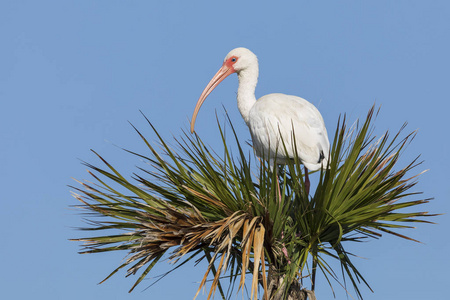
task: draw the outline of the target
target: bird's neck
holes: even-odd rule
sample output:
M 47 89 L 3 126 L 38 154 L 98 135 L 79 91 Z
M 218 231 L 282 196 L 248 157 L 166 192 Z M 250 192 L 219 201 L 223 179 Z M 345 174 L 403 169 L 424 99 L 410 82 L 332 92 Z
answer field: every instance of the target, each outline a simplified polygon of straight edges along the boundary
M 241 71 L 238 73 L 239 84 L 237 96 L 237 100 L 238 108 L 244 120 L 248 125 L 249 118 L 249 114 L 252 107 L 256 102 L 255 91 L 256 86 L 258 77 L 258 66 L 254 66 Z

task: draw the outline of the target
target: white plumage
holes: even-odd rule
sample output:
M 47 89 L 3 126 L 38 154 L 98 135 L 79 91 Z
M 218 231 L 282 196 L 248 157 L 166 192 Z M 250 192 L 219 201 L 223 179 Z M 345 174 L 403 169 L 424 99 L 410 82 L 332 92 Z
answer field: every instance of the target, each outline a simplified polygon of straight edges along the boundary
M 327 167 L 330 146 L 326 129 L 322 116 L 315 106 L 304 99 L 299 97 L 277 93 L 266 95 L 256 101 L 255 92 L 259 71 L 257 56 L 245 48 L 236 48 L 229 52 L 225 58 L 222 66 L 203 91 L 196 105 L 191 122 L 191 132 L 193 132 L 197 114 L 202 104 L 215 87 L 230 74 L 237 73 L 239 80 L 237 99 L 238 107 L 241 114 L 250 130 L 255 151 L 259 157 L 272 157 L 277 153 L 277 163 L 282 163 L 289 159 L 294 158 L 295 148 L 300 160 L 306 168 L 312 171 Z M 282 146 L 280 136 L 286 146 L 287 154 Z M 305 168 L 306 180 L 309 188 L 309 180 Z
M 305 167 L 312 171 L 318 170 L 322 165 L 326 168 L 328 159 L 329 147 L 329 143 L 326 129 L 322 117 L 317 109 L 310 103 L 304 99 L 299 97 L 282 94 L 270 94 L 260 98 L 253 106 L 250 112 L 248 125 L 252 136 L 253 146 L 258 156 L 266 156 L 270 153 L 273 155 L 277 154 L 277 163 L 281 164 L 285 162 L 287 153 L 289 158 L 294 158 L 296 148 L 297 153 L 301 161 Z M 286 147 L 286 152 L 282 145 L 280 138 L 280 133 Z M 294 148 L 294 141 L 296 144 Z

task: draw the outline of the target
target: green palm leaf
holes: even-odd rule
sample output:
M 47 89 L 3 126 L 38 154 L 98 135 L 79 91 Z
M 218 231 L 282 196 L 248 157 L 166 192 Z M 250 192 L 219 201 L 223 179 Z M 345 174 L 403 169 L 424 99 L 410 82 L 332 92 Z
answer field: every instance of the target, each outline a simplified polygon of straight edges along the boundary
M 415 206 L 427 203 L 429 199 L 411 199 L 420 195 L 410 190 L 416 183 L 416 176 L 406 177 L 419 163 L 415 160 L 401 169 L 397 168 L 400 155 L 415 134 L 410 134 L 400 138 L 403 127 L 392 139 L 387 132 L 378 140 L 371 134 L 374 111 L 372 107 L 363 124 L 348 128 L 344 117 L 337 125 L 328 168 L 318 174 L 319 182 L 313 195 L 306 195 L 300 163 L 297 158 L 274 170 L 265 160 L 259 160 L 242 147 L 231 123 L 232 141 L 228 141 L 223 128 L 218 124 L 223 143 L 222 156 L 208 148 L 198 136 L 186 134 L 175 140 L 175 147 L 171 147 L 148 121 L 159 142 L 159 150 L 134 128 L 150 151 L 146 155 L 125 150 L 149 162 L 150 169 L 139 168 L 140 173 L 128 179 L 96 153 L 105 166 L 101 168 L 87 163 L 95 182 L 83 182 L 74 194 L 88 213 L 88 226 L 82 229 L 103 234 L 74 240 L 85 242 L 81 253 L 93 253 L 123 250 L 128 252 L 128 258 L 104 280 L 126 267 L 128 276 L 141 272 L 131 292 L 165 255 L 175 263 L 174 269 L 195 257 L 208 260 L 209 264 L 198 291 L 205 285 L 209 274 L 213 276 L 209 298 L 219 289 L 222 298 L 231 297 L 230 293 L 225 294 L 220 281 L 228 274 L 230 286 L 239 281 L 238 288 L 243 289 L 246 282 L 246 275 L 251 274 L 251 299 L 258 299 L 258 285 L 264 290 L 264 299 L 280 299 L 303 292 L 304 297 L 314 295 L 300 284 L 300 279 L 311 276 L 314 288 L 316 271 L 322 271 L 331 286 L 331 279 L 340 280 L 327 261 L 339 260 L 344 277 L 348 277 L 360 298 L 359 281 L 368 284 L 350 259 L 351 254 L 344 249 L 344 243 L 379 237 L 386 233 L 413 240 L 394 231 L 410 227 L 410 222 L 429 222 L 423 219 L 434 215 L 425 212 L 413 210 Z M 231 143 L 238 155 L 231 153 Z M 113 230 L 114 234 L 108 235 L 107 230 Z

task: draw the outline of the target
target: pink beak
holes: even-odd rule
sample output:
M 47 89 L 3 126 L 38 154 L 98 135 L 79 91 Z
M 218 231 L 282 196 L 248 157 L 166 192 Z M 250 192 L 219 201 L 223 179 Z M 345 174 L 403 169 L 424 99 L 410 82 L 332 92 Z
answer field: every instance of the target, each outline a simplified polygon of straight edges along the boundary
M 214 76 L 203 91 L 195 107 L 191 122 L 191 133 L 193 133 L 195 124 L 196 118 L 201 106 L 208 96 L 219 84 L 221 82 L 228 76 L 233 73 L 235 73 L 235 71 L 232 66 L 227 66 L 225 62 L 222 67 L 219 70 Z

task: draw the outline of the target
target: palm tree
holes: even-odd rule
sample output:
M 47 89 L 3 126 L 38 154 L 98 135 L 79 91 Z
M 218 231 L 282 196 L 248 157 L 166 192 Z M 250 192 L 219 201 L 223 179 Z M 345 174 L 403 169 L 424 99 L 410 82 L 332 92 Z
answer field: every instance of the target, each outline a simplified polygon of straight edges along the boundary
M 85 243 L 80 253 L 96 253 L 122 250 L 128 252 L 128 257 L 105 280 L 123 268 L 127 268 L 127 276 L 140 273 L 130 293 L 163 257 L 175 261 L 174 270 L 192 259 L 207 260 L 208 266 L 199 287 L 197 294 L 211 277 L 208 299 L 218 290 L 223 299 L 229 298 L 231 293 L 225 293 L 221 280 L 226 275 L 231 285 L 243 289 L 248 281 L 251 287 L 250 299 L 257 299 L 259 289 L 263 294 L 262 299 L 314 299 L 316 272 L 322 272 L 329 284 L 349 280 L 360 298 L 359 281 L 369 286 L 354 264 L 344 245 L 373 238 L 378 239 L 385 233 L 414 240 L 393 230 L 411 227 L 411 222 L 429 222 L 423 219 L 434 215 L 410 208 L 426 203 L 430 199 L 416 199 L 420 193 L 410 191 L 416 183 L 416 176 L 407 177 L 419 163 L 416 159 L 402 168 L 397 168 L 400 155 L 413 137 L 414 132 L 401 138 L 404 127 L 391 138 L 388 132 L 377 139 L 373 134 L 374 107 L 363 122 L 348 128 L 345 116 L 339 120 L 335 133 L 328 169 L 320 171 L 317 187 L 312 195 L 306 194 L 300 162 L 296 159 L 278 168 L 271 168 L 266 161 L 255 158 L 250 150 L 245 151 L 231 125 L 232 141 L 228 141 L 223 127 L 218 123 L 223 143 L 223 154 L 219 155 L 203 143 L 199 136 L 185 133 L 171 146 L 160 136 L 152 124 L 148 122 L 158 139 L 159 147 L 155 147 L 135 128 L 150 152 L 145 155 L 126 150 L 148 162 L 151 168 L 142 168 L 128 180 L 97 153 L 104 165 L 103 169 L 86 162 L 96 182 L 81 182 L 74 195 L 82 203 L 81 207 L 87 211 L 89 226 L 81 230 L 100 232 L 100 235 L 76 239 Z M 340 278 L 329 264 L 334 260 L 340 263 L 344 278 Z M 237 154 L 233 154 L 230 148 L 231 142 Z M 307 289 L 305 282 L 311 282 L 311 287 Z

